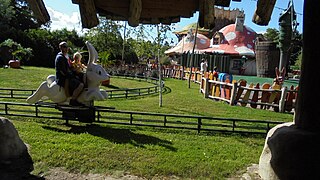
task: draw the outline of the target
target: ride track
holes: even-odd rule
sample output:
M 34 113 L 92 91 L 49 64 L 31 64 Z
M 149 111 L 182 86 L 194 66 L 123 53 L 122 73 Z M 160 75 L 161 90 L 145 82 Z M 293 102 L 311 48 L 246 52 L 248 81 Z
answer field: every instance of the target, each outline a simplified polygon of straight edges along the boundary
M 10 102 L 0 102 L 0 115 L 42 118 L 61 120 L 65 120 L 67 125 L 71 121 L 77 121 L 85 123 L 101 123 L 123 125 L 144 126 L 164 128 L 184 129 L 195 130 L 199 133 L 202 131 L 209 131 L 227 133 L 263 134 L 264 136 L 272 127 L 283 122 L 271 121 L 252 120 L 229 118 L 222 118 L 202 116 L 195 116 L 174 114 L 154 113 L 140 112 L 117 110 L 112 107 L 97 106 L 83 107 L 75 107 L 67 105 L 61 105 L 53 103 L 44 102 L 40 102 L 33 104 Z M 4 89 L 0 89 L 1 98 L 8 98 L 25 99 L 28 95 L 32 94 L 34 90 Z M 10 93 L 3 93 L 4 90 Z

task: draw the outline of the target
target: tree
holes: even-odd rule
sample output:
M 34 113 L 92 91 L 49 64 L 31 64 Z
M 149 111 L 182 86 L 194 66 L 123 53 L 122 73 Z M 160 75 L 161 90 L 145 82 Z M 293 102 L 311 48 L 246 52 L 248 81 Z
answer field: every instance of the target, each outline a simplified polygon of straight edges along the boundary
M 0 48 L 5 47 L 6 50 L 7 48 L 7 52 L 4 52 L 10 55 L 6 57 L 10 57 L 10 59 L 3 60 L 5 65 L 6 64 L 7 64 L 9 60 L 11 59 L 15 60 L 20 60 L 21 64 L 25 63 L 27 61 L 33 56 L 31 48 L 25 48 L 21 46 L 22 45 L 18 43 L 13 41 L 12 39 L 9 39 L 1 43 L 0 44 Z
M 301 54 L 302 46 L 302 34 L 297 31 L 294 31 L 293 34 L 293 38 L 292 43 L 290 49 L 291 52 L 289 61 L 290 65 L 295 65 L 296 60 L 297 61 L 299 54 Z M 273 28 L 269 28 L 265 31 L 267 32 L 263 34 L 266 39 L 274 42 L 279 43 L 279 33 L 280 33 L 277 29 Z
M 20 39 L 25 37 L 22 36 L 26 34 L 22 33 L 26 30 L 31 29 L 35 29 L 39 28 L 42 24 L 38 23 L 36 19 L 32 14 L 33 14 L 31 10 L 25 0 L 0 0 L 0 30 L 1 34 L 0 38 L 0 42 L 2 42 L 7 39 L 13 39 L 14 41 L 19 42 L 19 38 Z
M 75 30 L 69 31 L 66 29 L 51 31 L 44 29 L 29 29 L 31 30 L 25 31 L 26 35 L 25 39 L 21 40 L 24 45 L 32 48 L 34 53 L 34 57 L 29 61 L 27 65 L 35 66 L 48 67 L 54 67 L 54 61 L 56 54 L 60 51 L 58 46 L 61 41 L 67 41 L 73 53 L 77 51 L 81 51 L 84 46 L 84 41 L 83 37 L 80 37 Z
M 277 42 L 278 44 L 279 40 L 279 31 L 277 29 L 273 28 L 267 28 L 266 33 L 263 34 L 266 39 L 270 41 Z
M 97 51 L 105 54 L 109 54 L 108 59 L 114 61 L 122 59 L 123 39 L 120 32 L 120 31 L 122 27 L 120 24 L 110 20 L 101 17 L 100 21 L 101 23 L 96 27 L 89 30 L 85 35 L 86 40 L 89 40 L 94 46 L 97 50 Z M 133 63 L 137 62 L 137 60 L 136 56 L 133 52 L 132 47 L 126 43 L 125 47 L 124 52 L 125 59 L 127 63 L 133 62 Z
M 158 44 L 160 44 L 160 54 L 164 54 L 164 51 L 169 48 L 169 42 L 167 41 L 172 41 L 172 39 L 168 38 L 167 34 L 173 27 L 169 25 L 159 25 L 159 31 L 160 35 L 158 40 L 158 38 L 156 30 L 157 25 L 144 25 L 140 24 L 139 26 L 135 28 L 131 28 L 129 32 L 130 32 L 131 38 L 127 40 L 130 45 L 132 46 L 140 60 L 153 58 L 154 60 L 157 56 L 158 52 Z

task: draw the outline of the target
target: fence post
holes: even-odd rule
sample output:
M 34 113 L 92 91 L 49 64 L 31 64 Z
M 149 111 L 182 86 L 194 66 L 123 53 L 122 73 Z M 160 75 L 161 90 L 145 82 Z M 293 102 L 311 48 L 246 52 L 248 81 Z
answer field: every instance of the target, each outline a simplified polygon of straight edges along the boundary
M 204 97 L 207 98 L 208 98 L 209 94 L 209 79 L 207 78 L 203 78 L 204 82 L 205 82 L 204 87 Z
M 181 70 L 180 68 L 180 79 L 183 80 L 184 78 L 184 68 L 183 65 Z
M 202 123 L 201 122 L 201 118 L 199 116 L 198 121 L 198 133 L 200 133 Z
M 204 81 L 203 77 L 201 77 L 200 84 L 200 93 L 204 92 L 203 93 L 205 92 L 201 91 L 204 89 L 204 85 L 203 81 Z
M 235 98 L 238 90 L 238 84 L 236 81 L 234 84 L 233 82 L 232 88 L 230 100 L 230 102 L 229 102 L 232 107 L 235 103 L 234 100 L 235 102 Z
M 287 87 L 282 87 L 281 91 L 281 95 L 279 103 L 279 110 L 282 114 L 285 110 L 284 106 L 285 108 L 285 103 L 287 92 Z

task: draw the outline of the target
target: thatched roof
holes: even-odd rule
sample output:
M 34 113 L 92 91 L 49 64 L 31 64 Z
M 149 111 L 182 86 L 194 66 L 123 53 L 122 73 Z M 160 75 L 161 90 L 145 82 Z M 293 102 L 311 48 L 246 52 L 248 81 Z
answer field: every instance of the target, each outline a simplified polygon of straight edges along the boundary
M 79 6 L 83 28 L 91 28 L 97 26 L 99 22 L 97 15 L 105 17 L 112 20 L 124 20 L 128 21 L 129 25 L 135 27 L 140 23 L 149 24 L 169 24 L 179 22 L 181 18 L 191 18 L 195 12 L 199 10 L 199 26 L 208 29 L 213 29 L 215 26 L 215 18 L 214 16 L 215 6 L 230 7 L 230 0 L 155 0 L 72 0 L 72 3 L 80 5 Z M 258 0 L 257 7 L 253 20 L 256 23 L 260 25 L 267 25 L 270 19 L 276 0 Z M 44 5 L 43 0 L 26 0 L 29 4 L 35 16 L 40 22 L 44 23 L 50 20 L 46 7 Z M 240 0 L 232 0 L 235 1 L 242 1 Z

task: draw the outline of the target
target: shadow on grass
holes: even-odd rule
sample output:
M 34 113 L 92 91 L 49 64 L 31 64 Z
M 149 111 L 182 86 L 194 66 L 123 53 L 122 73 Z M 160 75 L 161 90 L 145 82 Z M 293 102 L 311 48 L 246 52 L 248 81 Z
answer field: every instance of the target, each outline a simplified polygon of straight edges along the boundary
M 43 126 L 43 128 L 49 130 L 58 132 L 69 133 L 75 134 L 88 133 L 94 136 L 101 137 L 110 141 L 114 143 L 123 144 L 131 144 L 138 147 L 145 148 L 145 145 L 158 145 L 166 148 L 169 150 L 173 151 L 177 151 L 176 148 L 172 147 L 172 143 L 170 141 L 164 140 L 159 139 L 159 138 L 143 134 L 136 133 L 129 129 L 115 128 L 108 127 L 106 126 L 102 126 L 95 124 L 89 124 L 85 126 L 70 125 L 69 123 L 70 130 L 65 130 L 54 127 L 48 126 Z
M 117 86 L 111 85 L 106 85 L 108 86 L 104 86 L 112 89 L 121 89 Z

